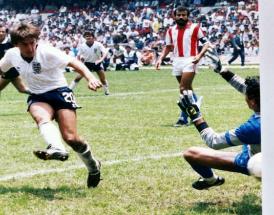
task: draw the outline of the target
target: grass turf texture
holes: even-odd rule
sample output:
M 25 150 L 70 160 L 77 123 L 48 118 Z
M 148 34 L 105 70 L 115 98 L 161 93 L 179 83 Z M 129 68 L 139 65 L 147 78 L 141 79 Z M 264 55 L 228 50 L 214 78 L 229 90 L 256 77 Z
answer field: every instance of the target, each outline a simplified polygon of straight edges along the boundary
M 226 178 L 226 183 L 222 186 L 205 191 L 196 191 L 191 188 L 191 183 L 199 177 L 181 157 L 169 156 L 183 151 L 191 146 L 205 146 L 194 126 L 179 128 L 172 128 L 179 114 L 179 109 L 176 104 L 178 96 L 178 87 L 175 78 L 170 75 L 170 70 L 164 69 L 160 71 L 146 70 L 135 72 L 107 72 L 111 95 L 105 97 L 102 90 L 96 93 L 89 91 L 84 80 L 76 87 L 75 94 L 78 102 L 83 108 L 77 111 L 79 133 L 89 141 L 95 154 L 102 162 L 102 174 L 103 180 L 96 189 L 86 189 L 86 182 L 87 172 L 85 168 L 77 168 L 82 164 L 74 152 L 68 147 L 70 154 L 69 160 L 65 162 L 51 161 L 41 161 L 32 155 L 32 150 L 39 148 L 45 148 L 35 124 L 26 112 L 26 95 L 18 94 L 11 85 L 2 92 L 0 100 L 1 109 L 0 114 L 1 143 L 0 148 L 0 178 L 8 175 L 38 171 L 60 169 L 64 171 L 0 181 L 0 214 L 211 214 L 261 214 L 260 183 L 253 178 L 239 174 L 220 171 L 216 173 Z M 201 70 L 194 80 L 194 88 L 197 94 L 203 96 L 202 113 L 209 125 L 219 132 L 236 127 L 247 119 L 252 113 L 245 104 L 244 96 L 237 92 L 216 73 L 206 70 Z M 240 70 L 233 71 L 243 77 L 259 74 L 257 69 Z M 72 80 L 75 74 L 66 74 L 68 80 Z M 158 159 L 150 155 L 169 155 Z M 240 147 L 227 149 L 239 151 Z

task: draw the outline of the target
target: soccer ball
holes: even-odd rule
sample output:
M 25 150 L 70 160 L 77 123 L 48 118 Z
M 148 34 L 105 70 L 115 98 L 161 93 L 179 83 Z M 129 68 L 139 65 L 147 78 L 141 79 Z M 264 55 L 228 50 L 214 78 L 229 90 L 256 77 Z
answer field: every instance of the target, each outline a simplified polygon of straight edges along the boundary
M 249 159 L 247 166 L 248 170 L 250 175 L 255 176 L 257 178 L 261 178 L 262 174 L 262 153 L 258 153 L 256 154 Z

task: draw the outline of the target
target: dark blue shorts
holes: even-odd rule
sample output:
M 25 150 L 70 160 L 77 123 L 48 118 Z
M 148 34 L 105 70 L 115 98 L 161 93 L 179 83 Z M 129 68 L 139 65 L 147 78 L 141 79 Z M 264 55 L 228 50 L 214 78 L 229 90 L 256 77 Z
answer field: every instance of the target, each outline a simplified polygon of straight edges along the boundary
M 93 71 L 98 72 L 104 70 L 104 69 L 101 63 L 100 63 L 96 65 L 95 63 L 86 62 L 84 63 L 90 71 Z
M 242 152 L 238 154 L 237 155 L 234 161 L 234 163 L 236 167 L 236 171 L 244 174 L 249 175 L 247 167 L 247 164 L 250 158 L 248 146 L 247 145 L 243 145 L 242 150 Z
M 80 108 L 77 104 L 74 96 L 72 90 L 67 87 L 62 87 L 40 94 L 33 94 L 29 96 L 27 101 L 28 105 L 28 110 L 33 103 L 39 102 L 43 102 L 48 104 L 56 111 L 62 109 L 69 109 L 74 110 Z

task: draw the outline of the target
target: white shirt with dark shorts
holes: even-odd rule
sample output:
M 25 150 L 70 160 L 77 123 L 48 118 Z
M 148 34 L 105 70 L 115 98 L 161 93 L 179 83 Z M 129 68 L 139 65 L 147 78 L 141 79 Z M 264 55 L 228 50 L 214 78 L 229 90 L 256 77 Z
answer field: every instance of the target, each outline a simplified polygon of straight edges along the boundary
M 95 64 L 95 62 L 101 58 L 107 51 L 103 44 L 97 41 L 93 41 L 95 42 L 91 45 L 93 46 L 89 46 L 85 43 L 80 46 L 78 55 L 85 60 L 83 61 L 90 71 L 94 71 L 97 72 L 103 70 L 103 67 L 101 63 L 99 64 Z
M 5 55 L 0 62 L 0 68 L 3 73 L 7 72 L 10 68 L 15 67 L 19 73 L 23 80 L 27 85 L 32 93 L 33 94 L 29 96 L 28 101 L 29 106 L 36 102 L 44 102 L 50 104 L 55 110 L 64 109 L 75 109 L 78 107 L 76 103 L 72 91 L 68 87 L 66 79 L 64 75 L 64 71 L 67 66 L 72 59 L 72 58 L 64 53 L 58 49 L 51 46 L 47 44 L 41 44 L 39 43 L 37 47 L 35 56 L 30 62 L 26 60 L 21 56 L 19 48 L 16 47 L 8 50 Z

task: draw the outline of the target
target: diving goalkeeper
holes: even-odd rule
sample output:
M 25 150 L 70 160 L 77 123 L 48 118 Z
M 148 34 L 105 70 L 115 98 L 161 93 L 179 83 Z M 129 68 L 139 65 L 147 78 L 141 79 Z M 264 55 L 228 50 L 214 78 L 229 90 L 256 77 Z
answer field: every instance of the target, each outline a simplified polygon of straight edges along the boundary
M 192 187 L 199 190 L 207 189 L 213 186 L 217 186 L 221 185 L 225 182 L 224 178 L 215 174 L 212 169 L 216 169 L 240 173 L 249 175 L 247 164 L 250 157 L 261 151 L 260 108 L 260 90 L 259 77 L 249 77 L 244 80 L 237 75 L 226 69 L 222 69 L 221 63 L 217 55 L 211 50 L 209 50 L 206 55 L 212 60 L 212 64 L 214 67 L 214 71 L 218 73 L 237 90 L 245 95 L 245 99 L 249 108 L 254 111 L 253 115 L 245 122 L 238 127 L 221 133 L 215 132 L 207 123 L 204 119 L 197 105 L 195 104 L 192 91 L 184 91 L 179 100 L 178 104 L 182 111 L 186 113 L 191 119 L 203 140 L 209 148 L 197 147 L 192 147 L 188 149 L 183 153 L 183 157 L 200 176 L 200 178 L 192 184 Z M 240 153 L 238 152 L 218 151 L 221 149 L 241 145 L 242 145 L 242 149 Z

